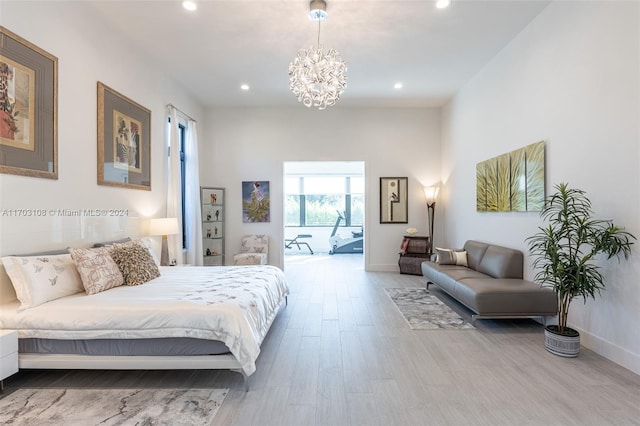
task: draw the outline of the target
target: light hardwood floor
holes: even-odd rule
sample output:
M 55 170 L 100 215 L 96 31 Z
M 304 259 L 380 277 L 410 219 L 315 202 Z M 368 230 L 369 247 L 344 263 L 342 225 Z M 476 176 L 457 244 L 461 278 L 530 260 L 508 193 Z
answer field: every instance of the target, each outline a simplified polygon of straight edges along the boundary
M 475 330 L 427 331 L 411 330 L 384 291 L 384 287 L 422 287 L 425 281 L 421 277 L 388 273 L 364 272 L 361 255 L 287 256 L 285 269 L 292 292 L 287 306 L 280 312 L 264 342 L 255 373 L 250 379 L 250 392 L 244 392 L 240 374 L 224 371 L 23 371 L 5 381 L 5 393 L 24 387 L 76 387 L 99 388 L 130 387 L 193 388 L 228 387 L 232 389 L 213 422 L 217 425 L 601 425 L 640 424 L 640 377 L 586 349 L 576 359 L 564 359 L 544 351 L 542 326 L 531 320 L 477 321 Z M 468 319 L 469 313 L 446 296 L 433 290 L 444 301 Z

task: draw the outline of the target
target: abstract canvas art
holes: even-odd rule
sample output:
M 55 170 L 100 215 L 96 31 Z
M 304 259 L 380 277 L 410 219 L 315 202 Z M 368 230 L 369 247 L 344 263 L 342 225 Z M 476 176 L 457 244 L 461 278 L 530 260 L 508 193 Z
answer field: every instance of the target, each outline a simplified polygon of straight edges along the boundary
M 476 211 L 481 212 L 538 211 L 542 209 L 544 202 L 545 174 L 544 170 L 545 160 L 544 140 L 481 162 L 476 165 Z

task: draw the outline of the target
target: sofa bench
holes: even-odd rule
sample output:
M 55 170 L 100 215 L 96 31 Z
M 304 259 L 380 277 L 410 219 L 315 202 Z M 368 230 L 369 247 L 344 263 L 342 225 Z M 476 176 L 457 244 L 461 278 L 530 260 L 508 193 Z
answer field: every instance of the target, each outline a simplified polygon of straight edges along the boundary
M 545 316 L 554 316 L 557 312 L 557 301 L 555 293 L 551 289 L 542 287 L 535 283 L 523 279 L 523 255 L 521 251 L 477 241 L 469 240 L 459 252 L 466 252 L 466 267 L 464 259 L 456 264 L 443 264 L 433 261 L 424 261 L 421 266 L 423 275 L 427 280 L 427 290 L 430 284 L 434 284 L 474 312 L 472 321 L 483 318 L 501 318 L 540 317 L 545 324 Z M 458 257 L 465 257 L 462 253 Z

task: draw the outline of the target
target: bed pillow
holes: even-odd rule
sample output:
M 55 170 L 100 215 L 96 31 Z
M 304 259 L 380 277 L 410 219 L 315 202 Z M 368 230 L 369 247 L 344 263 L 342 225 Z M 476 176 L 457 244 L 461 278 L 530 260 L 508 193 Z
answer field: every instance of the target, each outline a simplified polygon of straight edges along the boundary
M 144 247 L 146 247 L 150 254 L 154 262 L 158 267 L 162 265 L 160 260 L 155 253 L 152 244 L 151 240 L 148 238 L 142 238 L 138 240 Z
M 18 256 L 8 256 L 2 258 L 2 262 L 15 290 L 17 297 L 21 304 L 20 311 L 63 297 L 75 294 L 84 290 L 81 278 L 70 254 L 61 254 L 57 255 L 46 255 L 22 257 Z
M 123 243 L 130 242 L 132 238 L 128 237 L 126 237 L 121 239 L 94 243 L 92 247 L 95 248 L 110 246 L 117 243 Z
M 102 246 L 102 248 L 82 249 L 70 249 L 71 255 L 77 267 L 79 273 L 82 279 L 83 286 L 87 294 L 95 294 L 122 285 L 124 281 L 122 274 L 117 265 L 111 257 L 107 248 Z
M 110 254 L 120 270 L 124 279 L 124 284 L 131 286 L 140 285 L 160 276 L 160 272 L 150 252 L 144 244 L 140 240 L 135 240 L 130 242 L 121 244 L 114 244 L 108 248 Z
M 467 252 L 463 250 L 458 250 L 438 248 L 436 246 L 437 262 L 442 265 L 449 265 L 468 266 L 467 259 Z

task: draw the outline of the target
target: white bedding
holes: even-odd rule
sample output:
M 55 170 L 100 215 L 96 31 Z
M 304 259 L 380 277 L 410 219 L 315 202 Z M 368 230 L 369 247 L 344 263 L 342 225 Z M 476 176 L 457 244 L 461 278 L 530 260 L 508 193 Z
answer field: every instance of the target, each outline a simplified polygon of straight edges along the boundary
M 289 292 L 283 272 L 278 268 L 267 265 L 232 267 L 161 267 L 161 277 L 139 286 L 123 286 L 92 295 L 81 293 L 65 297 L 19 312 L 17 300 L 0 305 L 0 329 L 16 329 L 20 338 L 77 339 L 117 339 L 183 337 L 218 340 L 224 342 L 241 365 L 244 373 L 250 376 L 255 370 L 255 362 L 260 351 L 260 346 L 281 304 Z

